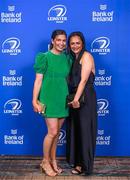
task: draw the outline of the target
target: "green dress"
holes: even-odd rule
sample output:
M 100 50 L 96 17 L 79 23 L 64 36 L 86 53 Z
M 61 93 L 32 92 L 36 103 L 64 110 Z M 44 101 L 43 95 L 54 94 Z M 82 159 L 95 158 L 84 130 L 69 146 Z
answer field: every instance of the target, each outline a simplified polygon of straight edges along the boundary
M 44 116 L 50 118 L 58 118 L 67 117 L 68 115 L 68 109 L 66 105 L 66 96 L 68 95 L 68 91 L 67 78 L 69 74 L 72 63 L 70 58 L 64 53 L 58 54 L 60 55 L 54 54 L 50 51 L 49 51 L 45 53 L 39 53 L 36 57 L 36 61 L 34 65 L 35 72 L 41 74 L 43 74 L 43 79 L 42 84 L 39 95 L 39 101 L 47 106 L 46 107 L 46 108 Z

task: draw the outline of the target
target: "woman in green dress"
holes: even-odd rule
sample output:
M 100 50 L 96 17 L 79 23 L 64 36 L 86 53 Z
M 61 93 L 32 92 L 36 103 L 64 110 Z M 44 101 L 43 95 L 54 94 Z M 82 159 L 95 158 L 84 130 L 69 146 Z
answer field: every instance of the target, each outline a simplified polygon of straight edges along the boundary
M 47 52 L 43 53 L 39 53 L 36 57 L 36 61 L 34 65 L 34 67 L 36 74 L 36 78 L 34 84 L 33 94 L 33 98 L 32 103 L 33 103 L 34 111 L 40 113 L 44 110 L 42 105 L 44 104 L 46 108 L 45 109 L 44 116 L 48 131 L 44 139 L 43 146 L 43 151 L 44 157 L 42 162 L 40 165 L 41 169 L 48 175 L 51 176 L 55 176 L 63 171 L 62 170 L 57 164 L 56 157 L 56 150 L 59 133 L 62 126 L 64 122 L 65 117 L 69 116 L 68 115 L 68 109 L 66 106 L 66 97 L 68 94 L 67 77 L 69 73 L 71 66 L 71 61 L 68 56 L 64 53 L 64 49 L 66 48 L 66 37 L 67 39 L 66 32 L 63 30 L 55 30 L 52 34 L 51 39 L 50 50 Z

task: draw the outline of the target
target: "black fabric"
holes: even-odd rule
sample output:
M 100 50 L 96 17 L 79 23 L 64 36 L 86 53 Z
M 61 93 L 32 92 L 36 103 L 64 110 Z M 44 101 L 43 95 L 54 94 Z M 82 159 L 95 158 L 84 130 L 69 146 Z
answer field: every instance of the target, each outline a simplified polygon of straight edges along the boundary
M 76 93 L 74 92 L 72 93 L 68 95 L 67 95 L 66 100 L 66 104 L 68 107 L 68 103 L 72 102 L 74 98 Z M 79 101 L 80 105 L 83 105 L 85 102 L 85 94 L 87 94 L 83 91 L 82 95 L 80 97 Z
M 86 84 L 85 89 L 86 96 L 85 97 L 85 101 L 84 105 L 77 109 L 70 108 L 70 115 L 67 119 L 67 129 L 66 127 L 67 135 L 67 146 L 66 150 L 67 156 L 67 161 L 71 164 L 75 166 L 80 165 L 78 166 L 82 166 L 82 170 L 87 174 L 91 174 L 93 170 L 94 157 L 95 153 L 96 142 L 97 124 L 97 106 L 96 95 L 93 84 L 94 82 L 95 77 L 93 73 L 91 71 L 91 73 Z M 78 63 L 74 65 L 72 70 L 71 77 L 70 88 L 71 86 L 71 92 L 73 92 L 73 89 L 77 86 L 80 81 L 81 77 L 81 66 L 78 61 Z

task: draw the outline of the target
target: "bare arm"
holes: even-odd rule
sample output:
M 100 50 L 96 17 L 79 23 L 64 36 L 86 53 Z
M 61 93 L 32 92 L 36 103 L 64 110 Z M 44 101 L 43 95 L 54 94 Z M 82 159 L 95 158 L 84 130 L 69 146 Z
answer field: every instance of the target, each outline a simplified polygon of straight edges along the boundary
M 85 52 L 82 57 L 81 60 L 81 66 L 82 64 L 81 73 L 81 80 L 78 86 L 76 94 L 73 101 L 72 102 L 73 107 L 76 108 L 80 106 L 79 101 L 79 99 L 84 89 L 90 74 L 92 70 L 94 61 L 92 55 L 90 53 L 86 52 Z
M 38 98 L 42 83 L 43 75 L 44 74 L 36 74 L 36 77 L 34 83 L 33 94 L 33 98 L 32 102 L 33 106 L 35 112 L 41 112 L 42 111 L 42 107 L 40 105 L 38 101 Z

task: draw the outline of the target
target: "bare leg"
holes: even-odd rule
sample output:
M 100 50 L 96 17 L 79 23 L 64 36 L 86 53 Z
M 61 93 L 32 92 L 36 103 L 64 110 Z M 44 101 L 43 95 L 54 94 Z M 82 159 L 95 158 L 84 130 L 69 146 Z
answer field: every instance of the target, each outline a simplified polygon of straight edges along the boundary
M 62 119 L 58 119 L 58 135 L 56 136 L 54 142 L 53 140 L 53 144 L 51 150 L 51 157 L 52 165 L 55 171 L 59 173 L 61 173 L 63 170 L 57 166 L 56 158 L 56 154 L 57 144 L 59 136 L 60 130 L 64 122 L 64 118 L 60 118 Z
M 53 170 L 50 164 L 50 161 L 51 149 L 56 136 L 57 136 L 58 132 L 58 119 L 56 118 L 47 118 L 46 121 L 47 126 L 48 130 L 48 132 L 44 139 L 43 146 L 43 150 L 44 156 L 43 163 L 41 165 L 44 170 L 45 171 L 47 175 L 51 176 L 55 176 L 56 174 Z
M 44 139 L 43 145 L 44 159 L 49 160 L 50 160 L 51 150 L 53 144 L 56 137 L 57 137 L 58 133 L 58 125 L 59 127 L 58 123 L 58 119 L 56 118 L 47 118 L 46 121 L 47 126 L 48 130 L 48 132 Z
M 51 150 L 51 159 L 54 160 L 56 159 L 56 154 L 57 144 L 59 136 L 60 130 L 64 122 L 64 121 L 63 117 L 62 119 L 58 119 L 58 133 L 53 142 Z

